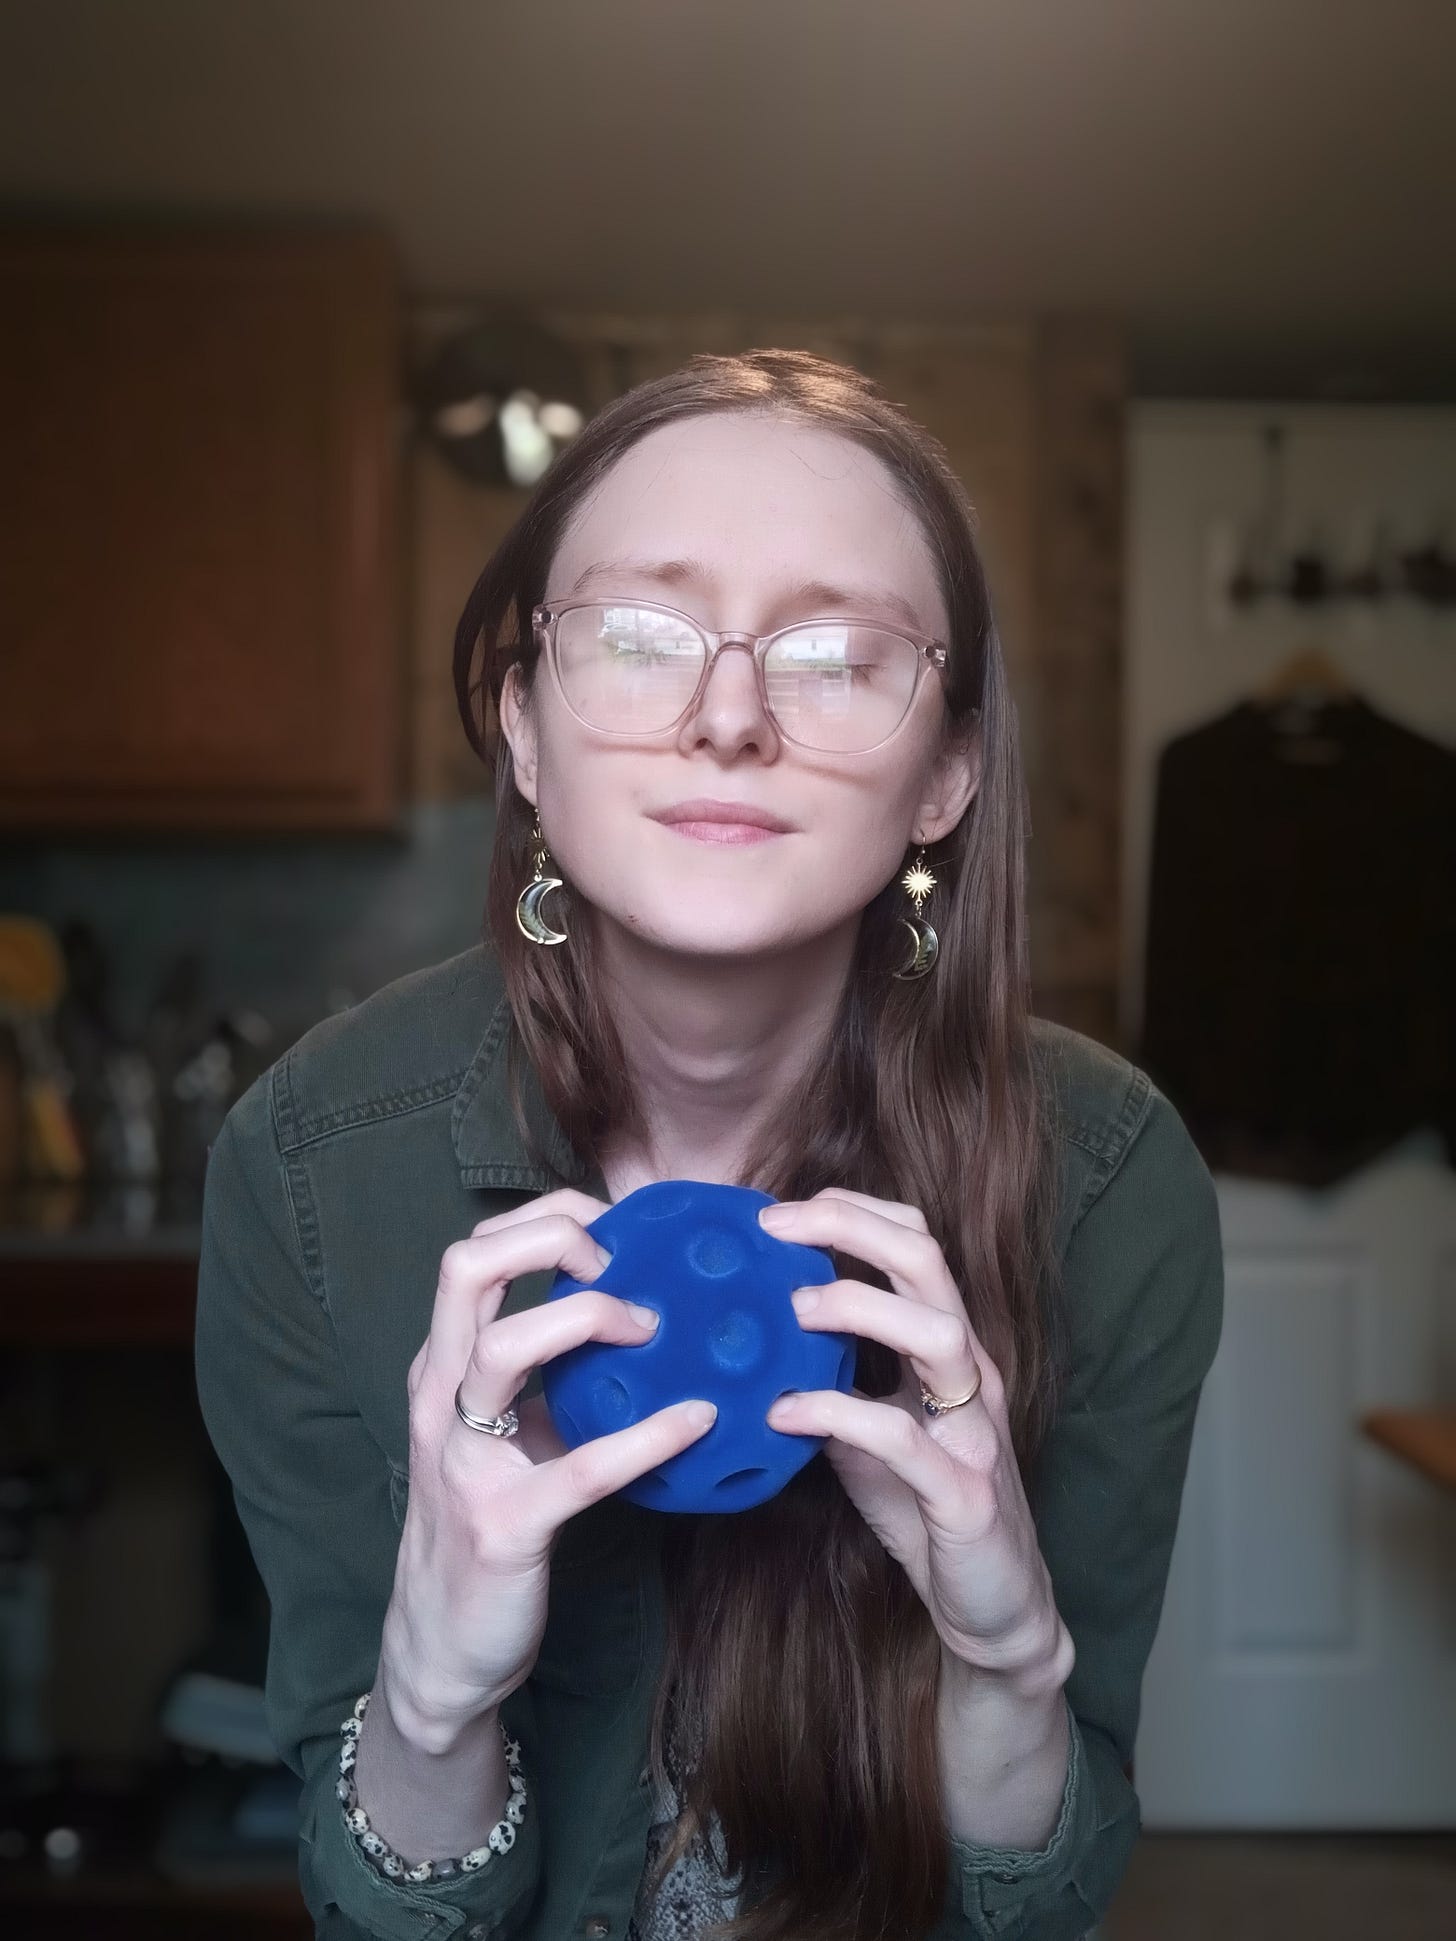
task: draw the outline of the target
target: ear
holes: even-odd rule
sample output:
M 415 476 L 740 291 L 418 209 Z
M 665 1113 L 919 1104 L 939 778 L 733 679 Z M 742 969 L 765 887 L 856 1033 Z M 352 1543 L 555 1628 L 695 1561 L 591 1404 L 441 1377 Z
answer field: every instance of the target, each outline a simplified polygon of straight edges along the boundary
M 918 845 L 930 846 L 956 827 L 979 787 L 982 761 L 982 739 L 980 721 L 975 720 L 967 734 L 954 737 L 936 760 L 912 827 L 912 839 Z
M 503 682 L 499 714 L 501 730 L 511 750 L 514 782 L 518 791 L 531 806 L 537 807 L 537 740 L 534 717 L 524 698 L 520 682 L 518 664 L 511 664 Z

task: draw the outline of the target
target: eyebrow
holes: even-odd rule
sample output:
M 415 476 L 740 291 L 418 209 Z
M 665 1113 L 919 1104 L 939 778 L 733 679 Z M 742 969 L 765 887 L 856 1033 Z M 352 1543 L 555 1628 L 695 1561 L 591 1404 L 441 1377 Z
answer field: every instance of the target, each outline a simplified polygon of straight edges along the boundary
M 866 614 L 875 608 L 892 616 L 916 633 L 925 632 L 917 611 L 909 601 L 888 588 L 840 587 L 819 579 L 803 579 L 783 589 L 784 599 L 789 602 L 811 602 L 828 607 L 855 609 Z M 577 593 L 596 578 L 623 576 L 644 579 L 676 589 L 713 584 L 714 575 L 707 563 L 693 556 L 655 560 L 643 557 L 632 556 L 595 562 L 585 568 L 569 591 Z

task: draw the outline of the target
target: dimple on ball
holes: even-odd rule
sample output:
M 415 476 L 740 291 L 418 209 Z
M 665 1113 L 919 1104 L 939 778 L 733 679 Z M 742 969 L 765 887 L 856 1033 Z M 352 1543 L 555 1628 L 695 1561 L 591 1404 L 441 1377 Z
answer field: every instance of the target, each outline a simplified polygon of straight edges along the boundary
M 784 1434 L 763 1419 L 775 1400 L 787 1390 L 852 1389 L 857 1347 L 852 1335 L 801 1329 L 789 1297 L 799 1287 L 824 1284 L 838 1277 L 828 1254 L 775 1237 L 758 1226 L 758 1212 L 774 1200 L 755 1189 L 685 1180 L 652 1183 L 627 1195 L 585 1229 L 612 1257 L 603 1273 L 586 1282 L 558 1272 L 546 1297 L 557 1300 L 591 1285 L 655 1310 L 661 1317 L 655 1334 L 637 1346 L 588 1341 L 541 1364 L 545 1402 L 559 1435 L 569 1448 L 622 1429 L 682 1400 L 701 1396 L 719 1407 L 716 1422 L 685 1449 L 616 1492 L 644 1508 L 680 1513 L 728 1513 L 751 1508 L 775 1496 L 822 1446 L 825 1438 Z

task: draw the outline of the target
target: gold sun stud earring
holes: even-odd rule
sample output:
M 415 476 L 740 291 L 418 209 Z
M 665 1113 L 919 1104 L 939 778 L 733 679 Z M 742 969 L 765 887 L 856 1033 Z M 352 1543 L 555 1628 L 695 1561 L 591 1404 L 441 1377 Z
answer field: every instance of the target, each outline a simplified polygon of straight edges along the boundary
M 532 835 L 534 854 L 534 872 L 531 880 L 519 895 L 516 907 L 516 922 L 521 934 L 531 942 L 541 945 L 557 945 L 567 940 L 568 932 L 554 929 L 542 914 L 541 906 L 549 891 L 563 887 L 563 879 L 545 872 L 548 854 L 537 810 Z
M 939 941 L 936 930 L 920 916 L 924 903 L 937 884 L 937 879 L 925 863 L 925 853 L 922 845 L 914 863 L 900 880 L 915 906 L 915 917 L 901 915 L 900 920 L 910 933 L 913 949 L 907 961 L 891 974 L 897 979 L 905 981 L 925 976 L 933 967 L 938 957 Z

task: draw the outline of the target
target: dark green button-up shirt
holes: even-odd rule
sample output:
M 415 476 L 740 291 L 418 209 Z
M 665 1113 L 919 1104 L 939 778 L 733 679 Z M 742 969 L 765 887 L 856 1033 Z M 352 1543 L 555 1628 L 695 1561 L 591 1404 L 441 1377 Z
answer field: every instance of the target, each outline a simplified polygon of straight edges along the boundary
M 553 1555 L 546 1630 L 535 1671 L 503 1707 L 503 1723 L 520 1742 L 529 1802 L 513 1846 L 476 1873 L 414 1887 L 382 1878 L 354 1844 L 335 1793 L 340 1724 L 373 1682 L 409 1487 L 407 1369 L 429 1330 L 442 1252 L 481 1220 L 553 1189 L 524 1153 L 504 1084 L 509 1013 L 494 960 L 479 947 L 399 981 L 313 1028 L 233 1105 L 211 1154 L 206 1182 L 195 1352 L 199 1399 L 272 1605 L 266 1715 L 281 1755 L 302 1779 L 299 1877 L 320 1936 L 556 1940 L 572 1935 L 624 1937 L 642 1872 L 653 1802 L 646 1769 L 649 1722 L 664 1643 L 658 1515 L 614 1496 L 569 1520 Z M 1106 1910 L 1139 1833 L 1139 1803 L 1129 1779 L 1143 1670 L 1159 1619 L 1199 1392 L 1221 1334 L 1223 1285 L 1218 1206 L 1212 1179 L 1176 1112 L 1141 1070 L 1086 1037 L 1041 1019 L 1033 1026 L 1038 1076 L 1055 1108 L 1070 1382 L 1028 1494 L 1060 1611 L 1077 1651 L 1067 1690 L 1072 1753 L 1058 1826 L 1041 1851 L 976 1847 L 947 1837 L 946 1896 L 935 1936 L 1076 1941 Z M 553 1158 L 597 1198 L 610 1199 L 600 1175 L 582 1174 L 537 1090 L 528 1106 Z M 502 1312 L 540 1302 L 553 1276 L 543 1271 L 512 1282 Z

